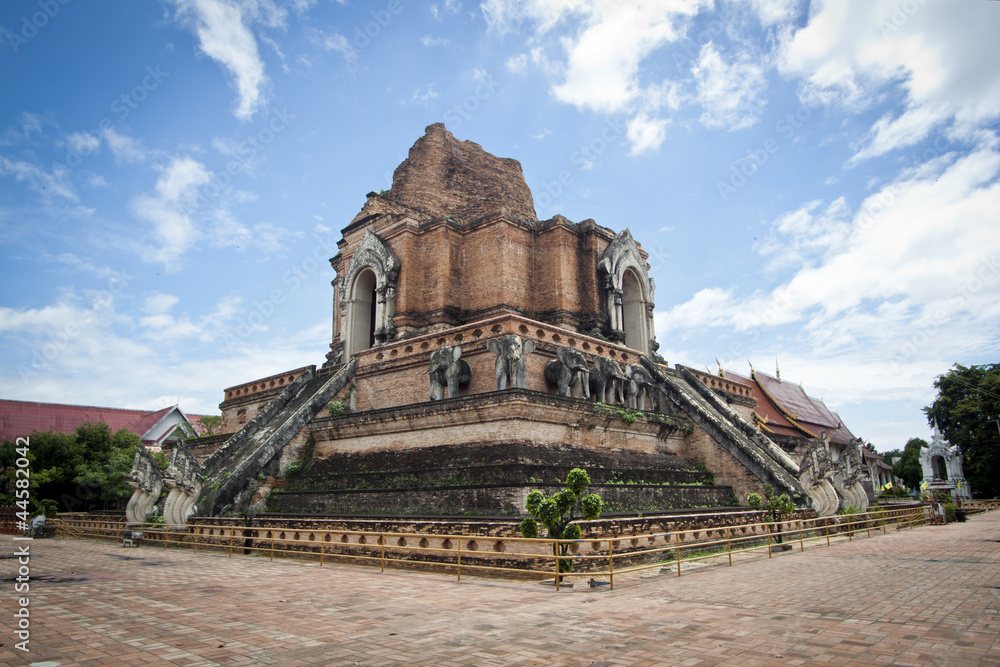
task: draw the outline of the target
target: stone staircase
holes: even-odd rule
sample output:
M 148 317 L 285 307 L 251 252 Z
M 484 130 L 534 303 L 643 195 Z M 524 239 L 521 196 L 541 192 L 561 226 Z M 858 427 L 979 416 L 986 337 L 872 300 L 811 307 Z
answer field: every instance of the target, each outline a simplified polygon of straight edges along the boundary
M 773 443 L 751 426 L 739 415 L 726 405 L 690 372 L 682 369 L 679 375 L 675 376 L 667 373 L 644 357 L 641 361 L 658 382 L 657 386 L 678 409 L 707 432 L 751 473 L 761 481 L 774 487 L 778 493 L 786 493 L 794 500 L 798 498 L 800 503 L 805 502 L 806 494 L 797 478 L 797 466 Z
M 238 496 L 261 471 L 282 449 L 353 377 L 357 364 L 353 360 L 333 374 L 318 377 L 314 369 L 306 371 L 274 398 L 202 464 L 204 480 L 197 504 L 197 513 L 203 516 L 219 515 L 231 509 Z

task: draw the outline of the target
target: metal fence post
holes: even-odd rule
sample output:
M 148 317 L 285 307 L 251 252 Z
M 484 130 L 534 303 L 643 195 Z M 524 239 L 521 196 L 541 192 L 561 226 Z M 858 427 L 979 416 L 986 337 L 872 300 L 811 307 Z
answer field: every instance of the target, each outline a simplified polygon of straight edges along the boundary
M 608 544 L 609 546 L 609 564 L 610 584 L 610 588 L 613 592 L 614 588 L 614 580 L 613 557 L 614 557 L 613 550 L 613 542 L 609 540 Z
M 677 572 L 679 578 L 681 575 L 680 548 L 680 537 L 678 531 L 675 535 L 675 556 L 677 563 Z

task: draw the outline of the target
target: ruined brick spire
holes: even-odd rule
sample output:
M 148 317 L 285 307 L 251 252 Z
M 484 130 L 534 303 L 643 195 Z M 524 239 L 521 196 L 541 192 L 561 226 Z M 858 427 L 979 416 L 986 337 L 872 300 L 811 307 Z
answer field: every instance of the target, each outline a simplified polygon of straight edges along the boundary
M 437 218 L 449 216 L 458 222 L 469 223 L 489 215 L 500 213 L 519 221 L 533 222 L 537 221 L 531 192 L 525 181 L 518 161 L 491 155 L 475 142 L 458 140 L 439 122 L 426 127 L 424 136 L 420 137 L 410 149 L 408 157 L 394 171 L 392 188 L 383 195 L 388 200 Z

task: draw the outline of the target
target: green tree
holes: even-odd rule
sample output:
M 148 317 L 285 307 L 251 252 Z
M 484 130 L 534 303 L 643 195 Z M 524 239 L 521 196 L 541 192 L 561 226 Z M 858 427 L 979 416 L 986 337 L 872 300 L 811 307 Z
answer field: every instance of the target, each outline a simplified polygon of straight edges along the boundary
M 893 464 L 893 475 L 903 480 L 904 485 L 909 489 L 917 489 L 923 477 L 922 468 L 919 459 L 921 449 L 927 447 L 928 443 L 920 438 L 912 438 L 907 441 L 899 458 Z
M 77 438 L 86 442 L 88 446 L 87 455 L 84 461 L 76 465 L 73 483 L 81 487 L 91 489 L 90 500 L 102 503 L 104 508 L 120 508 L 132 493 L 126 482 L 126 478 L 131 469 L 135 455 L 141 444 L 141 438 L 135 433 L 122 429 L 112 434 L 106 423 L 82 425 L 77 432 Z
M 577 518 L 578 510 L 584 519 L 591 520 L 599 518 L 604 505 L 602 500 L 598 494 L 583 495 L 590 483 L 589 476 L 582 468 L 574 468 L 567 474 L 565 487 L 551 496 L 547 496 L 539 490 L 533 490 L 527 495 L 526 508 L 531 516 L 524 519 L 519 526 L 521 533 L 527 538 L 538 538 L 539 523 L 546 526 L 550 538 L 570 540 L 579 538 L 582 531 L 580 525 L 571 523 Z M 572 559 L 558 559 L 558 572 L 570 572 L 573 568 Z M 568 550 L 568 544 L 560 545 L 560 555 L 565 555 Z
M 222 420 L 222 416 L 204 416 L 199 418 L 198 423 L 202 428 L 203 433 L 207 436 L 219 434 L 221 432 Z
M 936 423 L 947 441 L 959 447 L 964 456 L 966 477 L 976 497 L 995 497 L 1000 494 L 1000 433 L 997 421 L 1000 417 L 1000 364 L 964 366 L 958 364 L 934 381 L 938 394 L 933 403 L 924 409 L 930 424 Z
M 63 434 L 34 432 L 29 436 L 30 496 L 33 508 L 40 508 L 45 499 L 56 500 L 60 511 L 69 511 L 124 506 L 131 492 L 125 481 L 140 443 L 140 436 L 123 429 L 113 434 L 105 423 L 87 423 L 80 426 L 74 434 Z M 0 445 L 0 466 L 4 466 L 4 476 L 11 470 L 15 454 L 15 441 Z
M 775 495 L 773 487 L 769 484 L 765 484 L 763 488 L 763 496 L 756 493 L 750 493 L 747 497 L 747 504 L 752 508 L 761 510 L 767 513 L 771 522 L 779 522 L 782 518 L 791 514 L 795 511 L 796 507 L 787 494 Z M 782 543 L 782 537 L 780 533 L 775 537 L 778 543 Z

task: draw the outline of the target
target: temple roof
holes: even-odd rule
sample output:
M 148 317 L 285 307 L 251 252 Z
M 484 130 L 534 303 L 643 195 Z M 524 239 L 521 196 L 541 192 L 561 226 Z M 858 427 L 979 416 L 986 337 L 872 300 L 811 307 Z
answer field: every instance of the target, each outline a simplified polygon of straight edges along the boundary
M 112 432 L 125 429 L 137 434 L 148 444 L 154 444 L 152 431 L 157 424 L 178 407 L 174 406 L 151 412 L 139 410 L 8 400 L 0 400 L 0 443 L 31 435 L 32 431 L 62 433 L 74 433 L 84 422 L 105 423 Z M 192 425 L 199 433 L 203 430 L 197 421 L 204 415 L 185 415 L 181 412 L 182 416 L 191 421 Z
M 425 134 L 414 143 L 407 158 L 394 171 L 392 188 L 370 198 L 355 220 L 380 213 L 411 211 L 431 219 L 449 217 L 458 222 L 471 222 L 489 215 L 500 214 L 518 221 L 537 222 L 531 192 L 524 179 L 520 163 L 514 159 L 496 157 L 474 142 L 458 140 L 439 122 L 425 128 Z
M 780 435 L 815 438 L 825 431 L 833 443 L 847 445 L 853 440 L 854 436 L 835 412 L 829 410 L 822 400 L 808 396 L 800 385 L 786 382 L 755 370 L 751 370 L 751 377 L 747 378 L 727 369 L 726 378 L 743 383 L 750 387 L 753 397 L 757 402 L 756 414 L 758 427 L 765 431 Z

